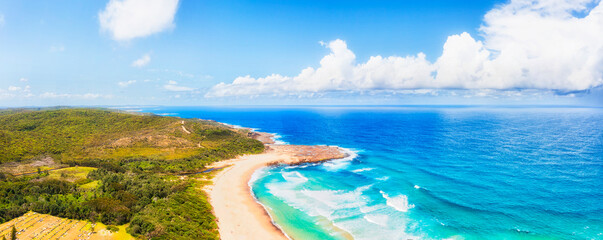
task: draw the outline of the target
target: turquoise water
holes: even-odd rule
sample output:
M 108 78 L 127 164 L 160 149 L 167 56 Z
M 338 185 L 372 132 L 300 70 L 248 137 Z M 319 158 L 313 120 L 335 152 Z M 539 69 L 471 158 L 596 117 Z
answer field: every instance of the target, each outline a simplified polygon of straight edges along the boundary
M 258 200 L 268 208 L 275 221 L 294 239 L 343 239 L 350 236 L 359 239 L 603 239 L 603 109 L 581 108 L 509 108 L 429 107 L 349 108 L 327 107 L 305 108 L 171 108 L 145 109 L 145 111 L 214 120 L 258 129 L 279 134 L 280 140 L 294 144 L 321 144 L 341 146 L 353 152 L 352 157 L 327 163 L 287 167 L 266 168 L 255 174 L 251 186 Z

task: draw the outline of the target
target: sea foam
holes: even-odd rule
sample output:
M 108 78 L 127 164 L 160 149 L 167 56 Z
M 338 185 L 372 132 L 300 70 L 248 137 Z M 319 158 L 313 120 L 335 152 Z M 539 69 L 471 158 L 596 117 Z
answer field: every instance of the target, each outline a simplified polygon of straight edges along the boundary
M 358 169 L 352 170 L 352 172 L 357 173 L 369 171 L 374 170 L 374 168 L 362 168 Z
M 401 195 L 393 197 L 391 197 L 387 194 L 382 191 L 379 191 L 386 200 L 386 204 L 391 207 L 401 212 L 406 212 L 414 207 L 414 205 L 408 203 L 408 199 L 406 195 Z
M 364 220 L 365 219 L 369 222 L 382 226 L 387 226 L 388 221 L 389 219 L 388 215 L 380 214 L 368 214 L 364 216 Z
M 281 174 L 286 181 L 296 184 L 299 184 L 304 183 L 308 181 L 308 178 L 307 178 L 300 173 L 296 171 L 292 171 L 294 172 L 282 172 Z
M 283 136 L 276 133 L 268 133 L 271 134 L 273 136 L 272 139 L 274 142 L 274 144 L 279 145 L 286 145 L 290 143 L 287 142 L 282 140 Z
M 358 157 L 358 153 L 359 151 L 354 149 L 342 148 L 340 147 L 347 156 L 343 158 L 339 159 L 332 160 L 321 164 L 321 165 L 325 170 L 334 172 L 337 171 L 347 168 L 350 164 L 351 161 L 357 157 Z

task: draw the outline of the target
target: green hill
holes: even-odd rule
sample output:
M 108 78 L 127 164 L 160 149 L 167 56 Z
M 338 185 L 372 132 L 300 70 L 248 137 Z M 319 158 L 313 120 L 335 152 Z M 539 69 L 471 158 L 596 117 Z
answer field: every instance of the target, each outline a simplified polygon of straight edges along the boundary
M 96 109 L 59 109 L 38 111 L 24 110 L 9 110 L 0 112 L 0 163 L 50 158 L 59 163 L 97 166 L 99 162 L 116 161 L 147 161 L 139 164 L 130 164 L 130 167 L 137 167 L 141 170 L 167 171 L 171 172 L 190 171 L 202 168 L 204 164 L 246 153 L 260 152 L 264 149 L 261 143 L 246 136 L 246 132 L 233 129 L 211 121 L 194 120 L 160 116 L 135 114 Z M 155 160 L 169 160 L 171 166 L 163 166 Z
M 219 239 L 217 226 L 205 193 L 201 190 L 213 173 L 203 173 L 184 177 L 175 174 L 200 171 L 209 163 L 243 154 L 263 152 L 265 146 L 259 141 L 249 138 L 246 130 L 232 129 L 216 122 L 150 115 L 125 113 L 99 109 L 50 109 L 42 110 L 20 109 L 0 111 L 0 223 L 16 218 L 30 211 L 66 218 L 87 220 L 108 225 L 128 225 L 127 232 L 141 239 Z

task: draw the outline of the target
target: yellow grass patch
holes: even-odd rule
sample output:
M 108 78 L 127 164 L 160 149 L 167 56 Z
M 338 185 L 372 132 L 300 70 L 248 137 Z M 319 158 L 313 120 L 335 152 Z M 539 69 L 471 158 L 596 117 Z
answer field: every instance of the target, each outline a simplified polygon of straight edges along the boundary
M 89 239 L 93 240 L 100 239 L 130 240 L 135 238 L 130 235 L 125 231 L 126 225 L 118 226 L 120 230 L 116 233 L 106 230 L 106 226 L 99 223 L 95 224 L 88 221 L 76 220 L 52 216 L 45 214 L 41 214 L 30 211 L 22 216 L 0 225 L 0 235 L 10 239 L 10 234 L 13 226 L 15 226 L 17 233 L 17 238 L 21 240 L 38 239 Z
M 78 186 L 82 189 L 87 190 L 91 190 L 96 189 L 99 184 L 99 181 L 97 180 L 95 181 L 93 181 L 89 183 L 88 183 Z
M 56 170 L 52 171 L 49 171 L 49 175 L 45 178 L 51 179 L 55 179 L 66 180 L 72 182 L 83 179 L 87 178 L 88 173 L 96 169 L 97 168 L 91 167 L 87 167 L 78 166 L 74 167 L 70 167 Z
M 121 148 L 109 150 L 107 154 L 109 158 L 120 159 L 130 158 L 135 157 L 141 157 L 162 159 L 169 160 L 180 159 L 188 157 L 195 155 L 197 151 L 196 149 L 186 148 L 185 149 L 179 148 L 152 148 Z

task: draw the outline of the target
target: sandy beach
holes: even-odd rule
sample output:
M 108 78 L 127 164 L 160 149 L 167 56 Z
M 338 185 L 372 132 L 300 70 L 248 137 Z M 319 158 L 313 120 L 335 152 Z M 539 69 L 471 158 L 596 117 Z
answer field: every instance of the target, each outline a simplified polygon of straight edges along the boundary
M 280 229 L 273 224 L 270 217 L 262 205 L 256 202 L 250 190 L 248 183 L 253 173 L 259 169 L 275 163 L 286 164 L 296 164 L 308 162 L 315 162 L 341 158 L 345 157 L 345 153 L 338 147 L 320 146 L 282 145 L 273 145 L 265 142 L 268 149 L 263 154 L 241 156 L 237 158 L 216 163 L 211 167 L 221 167 L 228 166 L 216 175 L 213 180 L 213 184 L 207 190 L 209 194 L 210 202 L 214 209 L 218 222 L 220 237 L 225 240 L 236 239 L 260 239 L 264 240 L 275 239 L 288 239 Z

